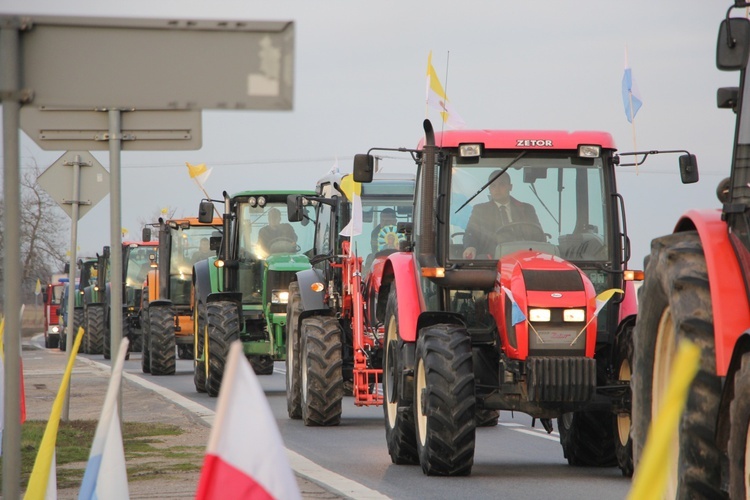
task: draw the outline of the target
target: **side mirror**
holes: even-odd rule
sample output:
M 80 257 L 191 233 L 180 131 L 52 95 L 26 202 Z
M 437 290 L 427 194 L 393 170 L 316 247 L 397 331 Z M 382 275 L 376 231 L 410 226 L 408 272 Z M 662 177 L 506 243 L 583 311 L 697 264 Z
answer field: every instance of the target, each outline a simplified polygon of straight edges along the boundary
M 718 185 L 716 191 L 717 197 L 722 204 L 726 204 L 729 200 L 730 196 L 729 195 L 731 186 L 730 185 L 730 178 L 728 177 L 722 180 Z
M 725 87 L 717 89 L 717 107 L 720 109 L 735 109 L 738 101 L 739 89 L 738 87 Z
M 374 156 L 367 154 L 356 154 L 354 158 L 353 173 L 353 179 L 355 182 L 366 183 L 372 182 L 374 170 Z
M 211 201 L 201 201 L 199 208 L 199 213 L 198 217 L 200 222 L 206 224 L 213 222 L 213 214 L 214 206 Z
M 63 274 L 69 274 L 70 270 L 70 263 L 68 262 L 66 262 L 64 266 Z
M 721 22 L 717 44 L 716 63 L 718 69 L 726 71 L 738 70 L 742 70 L 746 68 L 748 60 L 748 54 L 750 51 L 750 21 L 745 18 L 734 17 L 728 18 Z
M 287 195 L 287 215 L 289 222 L 298 222 L 303 220 L 302 205 L 302 198 L 297 195 Z
M 146 242 L 150 242 L 151 240 L 151 229 L 148 227 L 144 227 L 142 231 L 142 241 Z
M 679 157 L 679 166 L 682 184 L 687 184 L 694 183 L 699 180 L 699 176 L 696 156 L 693 154 L 686 154 Z
M 103 257 L 109 259 L 110 257 L 110 247 L 108 246 L 104 246 L 103 249 Z
M 47 294 L 43 292 L 42 294 L 43 302 L 44 303 L 46 304 L 47 302 L 47 298 L 48 300 Z
M 209 246 L 210 250 L 215 251 L 221 250 L 221 246 L 222 236 L 218 235 L 220 236 L 211 236 L 209 239 Z

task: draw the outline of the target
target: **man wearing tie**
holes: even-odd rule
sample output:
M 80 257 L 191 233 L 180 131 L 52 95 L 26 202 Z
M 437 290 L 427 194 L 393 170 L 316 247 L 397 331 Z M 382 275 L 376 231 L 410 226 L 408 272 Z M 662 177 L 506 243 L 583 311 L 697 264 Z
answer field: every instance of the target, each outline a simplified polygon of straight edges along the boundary
M 503 173 L 489 185 L 490 201 L 474 206 L 468 222 L 464 236 L 464 248 L 463 257 L 467 259 L 482 258 L 493 259 L 498 241 L 496 234 L 499 229 L 509 224 L 520 223 L 528 223 L 540 225 L 535 209 L 531 204 L 522 202 L 510 196 L 512 185 L 508 173 Z M 488 180 L 492 179 L 498 175 L 501 170 L 495 170 L 490 175 Z

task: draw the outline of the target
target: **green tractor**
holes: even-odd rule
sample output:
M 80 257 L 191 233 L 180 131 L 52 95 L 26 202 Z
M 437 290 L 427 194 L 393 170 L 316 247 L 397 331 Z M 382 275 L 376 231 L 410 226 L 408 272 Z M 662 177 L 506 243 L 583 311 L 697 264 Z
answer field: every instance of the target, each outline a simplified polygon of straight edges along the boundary
M 84 291 L 86 287 L 95 283 L 97 279 L 98 258 L 78 259 L 77 265 L 80 274 L 79 278 L 75 280 L 74 307 L 74 314 L 72 324 L 72 330 L 74 337 L 80 325 L 86 327 L 84 313 L 84 303 L 85 305 Z M 67 348 L 67 336 L 71 331 L 66 327 L 69 323 L 68 318 L 68 304 L 70 288 L 69 281 L 64 287 L 60 307 L 63 318 L 62 317 L 63 326 L 60 337 L 59 346 L 60 350 L 65 351 Z M 84 353 L 89 352 L 85 349 L 87 345 L 85 341 L 80 348 L 80 352 Z
M 258 375 L 272 375 L 274 361 L 284 361 L 286 356 L 285 333 L 289 283 L 294 280 L 297 272 L 311 267 L 308 256 L 313 246 L 314 226 L 306 216 L 299 222 L 287 223 L 287 200 L 290 195 L 315 195 L 313 191 L 244 191 L 231 196 L 224 192 L 223 230 L 218 255 L 196 262 L 193 268 L 194 381 L 197 392 L 206 392 L 213 397 L 218 395 L 231 341 L 242 340 L 245 354 Z M 212 222 L 214 208 L 213 201 L 207 200 L 200 204 L 199 220 L 204 223 Z M 211 246 L 216 247 L 219 237 L 212 237 Z

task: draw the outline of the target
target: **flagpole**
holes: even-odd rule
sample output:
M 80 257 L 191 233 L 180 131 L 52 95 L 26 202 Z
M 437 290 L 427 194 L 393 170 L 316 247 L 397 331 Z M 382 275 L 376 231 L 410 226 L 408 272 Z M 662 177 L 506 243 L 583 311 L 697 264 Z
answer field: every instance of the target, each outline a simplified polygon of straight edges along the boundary
M 208 200 L 211 200 L 211 197 L 210 197 L 205 189 L 196 178 L 193 178 L 196 184 L 203 193 Z M 214 204 L 214 209 L 216 213 L 217 217 L 221 217 L 221 215 L 215 205 Z

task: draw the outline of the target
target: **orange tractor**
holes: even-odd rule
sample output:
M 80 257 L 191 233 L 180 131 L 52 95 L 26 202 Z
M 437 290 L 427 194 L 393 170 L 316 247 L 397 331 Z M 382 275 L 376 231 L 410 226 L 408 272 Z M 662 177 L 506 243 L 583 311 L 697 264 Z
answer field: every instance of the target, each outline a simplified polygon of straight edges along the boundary
M 750 83 L 747 79 L 748 59 L 750 52 L 750 21 L 744 17 L 730 17 L 733 8 L 746 9 L 750 4 L 735 1 L 719 29 L 716 64 L 720 70 L 739 71 L 739 87 L 718 89 L 717 100 L 719 108 L 733 109 L 736 114 L 736 128 L 730 176 L 719 184 L 717 192 L 722 209 L 690 210 L 681 217 L 672 234 L 653 239 L 650 254 L 646 259 L 645 280 L 640 292 L 640 315 L 634 333 L 633 410 L 634 454 L 637 462 L 643 450 L 649 425 L 664 401 L 677 346 L 683 340 L 688 340 L 700 347 L 702 353 L 699 370 L 690 387 L 683 415 L 680 420 L 671 460 L 666 498 L 721 498 L 744 499 L 750 497 L 750 193 L 750 171 L 749 167 L 750 135 L 746 120 L 750 114 Z
M 158 262 L 153 261 L 142 291 L 141 322 L 143 331 L 142 372 L 154 375 L 170 375 L 176 372 L 176 356 L 182 359 L 193 359 L 193 324 L 191 302 L 192 271 L 194 262 L 206 259 L 215 254 L 221 240 L 222 220 L 216 217 L 212 223 L 202 223 L 196 218 L 187 218 L 164 220 L 160 218 L 158 223 L 159 241 Z M 151 235 L 143 235 L 145 239 Z

